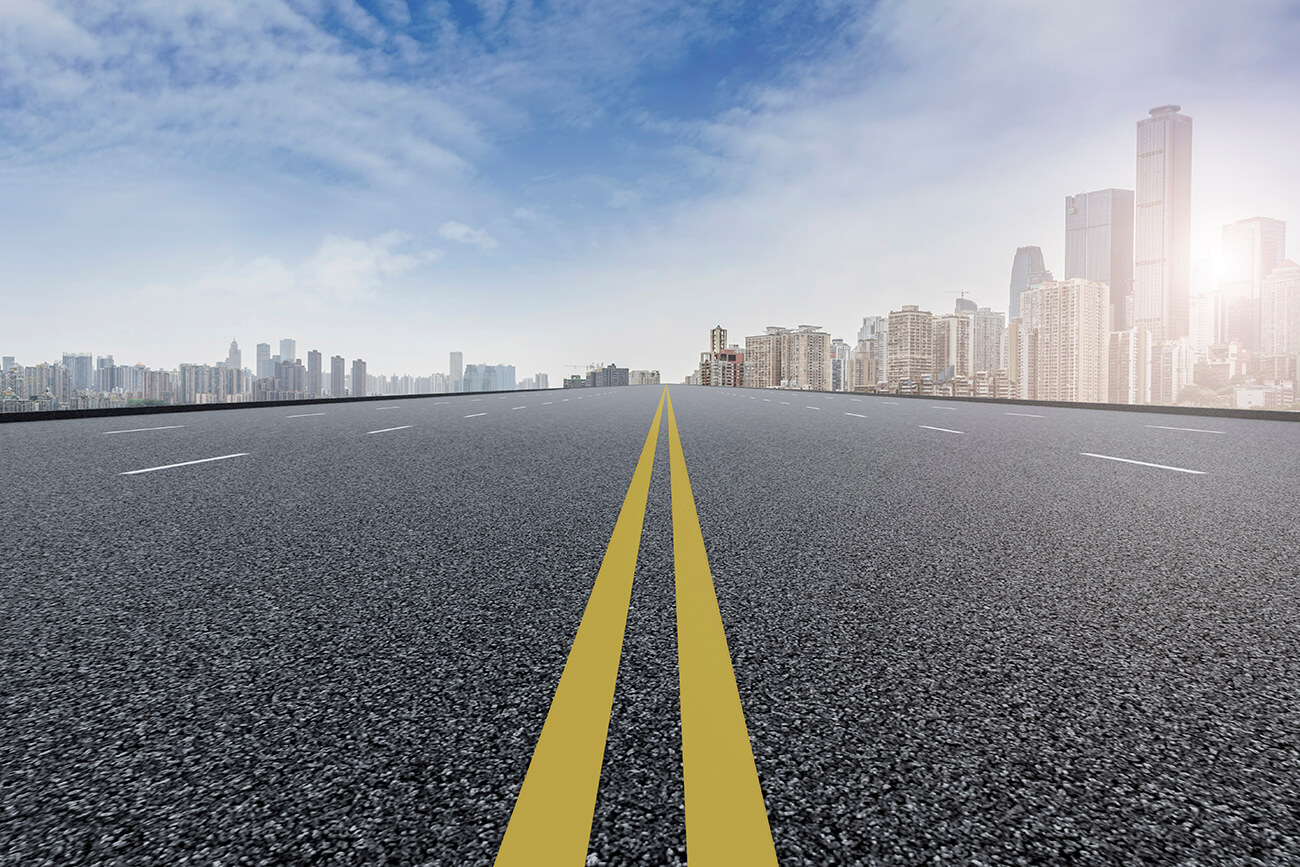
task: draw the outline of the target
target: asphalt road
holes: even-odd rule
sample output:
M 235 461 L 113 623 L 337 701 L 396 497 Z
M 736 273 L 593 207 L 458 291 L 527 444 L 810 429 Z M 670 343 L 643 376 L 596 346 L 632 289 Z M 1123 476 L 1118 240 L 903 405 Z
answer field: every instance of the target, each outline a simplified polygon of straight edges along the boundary
M 489 864 L 495 856 L 662 390 L 635 388 L 23 423 L 0 427 L 0 862 L 7 864 Z M 777 854 L 782 864 L 1063 863 L 1300 864 L 1300 423 L 672 386 L 671 392 Z M 592 864 L 673 864 L 686 862 L 667 435 L 660 433 L 592 835 Z M 121 473 L 230 455 L 234 457 L 132 475 Z

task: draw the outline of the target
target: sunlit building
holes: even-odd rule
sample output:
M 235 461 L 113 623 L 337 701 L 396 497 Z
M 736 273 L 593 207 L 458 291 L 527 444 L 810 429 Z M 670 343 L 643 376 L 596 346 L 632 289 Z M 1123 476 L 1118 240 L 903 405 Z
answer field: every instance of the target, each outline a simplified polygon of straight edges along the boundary
M 1065 218 L 1066 226 L 1064 279 L 1076 278 L 1108 284 L 1110 317 L 1107 327 L 1111 330 L 1123 330 L 1126 326 L 1126 310 L 1133 283 L 1134 225 L 1134 191 L 1118 189 L 1106 189 L 1065 197 Z
M 1148 328 L 1154 341 L 1188 336 L 1190 285 L 1192 119 L 1179 113 L 1180 105 L 1165 105 L 1150 110 L 1150 116 L 1137 122 L 1137 182 L 1135 200 L 1134 324 Z

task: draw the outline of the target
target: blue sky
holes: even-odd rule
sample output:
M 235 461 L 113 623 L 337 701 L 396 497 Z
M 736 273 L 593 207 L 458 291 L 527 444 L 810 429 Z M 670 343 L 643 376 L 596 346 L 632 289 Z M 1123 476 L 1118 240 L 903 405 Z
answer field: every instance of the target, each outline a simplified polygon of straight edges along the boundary
M 293 336 L 300 347 L 365 358 L 376 372 L 444 370 L 447 352 L 561 376 L 565 365 L 607 360 L 683 377 L 718 322 L 740 339 L 770 324 L 818 323 L 852 342 L 859 318 L 910 303 L 946 310 L 959 289 L 1000 310 L 1015 247 L 1040 243 L 1051 267 L 1060 270 L 1064 195 L 1108 186 L 1132 187 L 1134 123 L 1152 106 L 1176 101 L 1195 119 L 1194 240 L 1202 280 L 1212 279 L 1220 224 L 1254 215 L 1300 221 L 1298 13 L 1293 2 L 1097 2 L 1073 7 L 1024 0 L 754 3 L 275 0 L 0 0 L 0 296 L 5 301 L 0 350 L 28 364 L 80 349 L 156 366 L 221 359 L 232 335 L 245 347 Z

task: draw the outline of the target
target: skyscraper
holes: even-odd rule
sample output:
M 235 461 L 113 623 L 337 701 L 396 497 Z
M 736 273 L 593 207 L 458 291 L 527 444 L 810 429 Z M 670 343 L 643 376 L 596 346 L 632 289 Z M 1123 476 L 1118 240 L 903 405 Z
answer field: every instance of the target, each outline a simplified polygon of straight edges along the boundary
M 971 352 L 972 372 L 995 372 L 1003 367 L 1001 347 L 1005 325 L 1005 314 L 993 311 L 989 308 L 978 308 L 972 317 Z
M 226 363 L 227 368 L 241 369 L 242 365 L 242 355 L 236 340 L 232 339 L 228 352 Z
M 764 335 L 750 336 L 745 338 L 743 381 L 746 387 L 771 388 L 780 386 L 783 377 L 782 362 L 782 336 L 788 332 L 787 328 L 768 326 Z
M 450 366 L 451 392 L 461 392 L 464 390 L 463 385 L 464 374 L 463 353 L 458 351 L 454 351 L 450 353 Z
M 1285 221 L 1256 217 L 1225 225 L 1222 230 L 1223 276 L 1219 284 L 1222 295 L 1223 313 L 1220 338 L 1222 342 L 1236 342 L 1252 352 L 1259 352 L 1262 346 L 1261 295 L 1264 278 L 1285 261 Z
M 1025 364 L 1029 399 L 1063 401 L 1106 402 L 1109 398 L 1109 287 L 1102 283 L 1074 279 L 1066 281 L 1051 281 L 1040 284 L 1027 291 L 1023 297 L 1022 316 L 1024 335 L 1022 351 L 1031 350 Z
M 297 360 L 296 351 L 296 341 L 291 339 L 280 339 L 280 357 L 281 361 L 292 363 Z
M 917 387 L 923 379 L 932 375 L 934 359 L 934 339 L 933 316 L 930 311 L 922 311 L 915 305 L 904 305 L 900 311 L 890 311 L 887 336 L 888 382 L 891 387 Z
M 933 373 L 935 382 L 945 382 L 955 377 L 969 378 L 972 373 L 972 364 L 971 317 L 963 312 L 933 317 L 932 322 L 934 330 L 933 351 Z
M 75 392 L 79 392 L 85 389 L 91 389 L 94 385 L 94 374 L 92 353 L 68 353 L 64 352 L 62 358 L 62 365 L 70 371 L 71 380 L 70 387 Z
M 1286 259 L 1262 281 L 1262 352 L 1264 356 L 1290 356 L 1300 359 L 1300 265 Z
M 831 341 L 830 348 L 831 383 L 830 390 L 836 392 L 849 390 L 851 374 L 849 370 L 849 364 L 851 351 L 849 345 L 841 339 L 836 338 Z
M 330 396 L 333 398 L 340 398 L 346 396 L 346 384 L 345 361 L 344 357 L 336 355 L 331 358 L 330 389 Z
M 366 363 L 361 359 L 355 359 L 352 364 L 351 376 L 352 386 L 352 396 L 357 397 L 363 397 L 367 395 L 367 381 Z
M 1109 287 L 1109 329 L 1122 331 L 1126 326 L 1126 317 L 1133 280 L 1134 192 L 1120 189 L 1107 189 L 1065 197 L 1066 244 L 1064 279 L 1074 278 L 1106 283 Z
M 270 344 L 265 343 L 258 343 L 256 346 L 256 368 L 255 372 L 256 378 L 264 378 L 273 376 L 274 372 L 271 360 Z
M 710 330 L 710 353 L 720 353 L 727 349 L 727 330 L 719 325 Z
M 1037 246 L 1018 247 L 1013 263 L 1010 281 L 1010 293 L 1008 309 L 1008 316 L 1013 319 L 1020 316 L 1020 295 L 1029 286 L 1052 279 L 1052 274 L 1045 269 L 1041 248 Z
M 1179 113 L 1181 106 L 1166 105 L 1150 109 L 1150 116 L 1137 122 L 1137 165 L 1134 286 L 1135 324 L 1150 331 L 1155 341 L 1187 336 L 1189 329 L 1191 215 L 1190 208 L 1192 137 L 1192 119 Z
M 320 397 L 322 393 L 322 354 L 317 350 L 310 350 L 307 355 L 308 360 L 306 390 L 308 397 Z

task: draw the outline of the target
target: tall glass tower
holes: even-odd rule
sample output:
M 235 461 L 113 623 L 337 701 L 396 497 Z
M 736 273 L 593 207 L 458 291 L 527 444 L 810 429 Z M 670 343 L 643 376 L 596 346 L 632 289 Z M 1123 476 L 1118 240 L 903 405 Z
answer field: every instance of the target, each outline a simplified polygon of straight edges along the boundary
M 1190 277 L 1190 204 L 1192 141 L 1192 119 L 1180 113 L 1180 105 L 1166 105 L 1151 109 L 1148 117 L 1137 122 L 1137 151 L 1134 284 L 1135 324 L 1147 329 L 1154 340 L 1181 338 L 1189 335 Z

